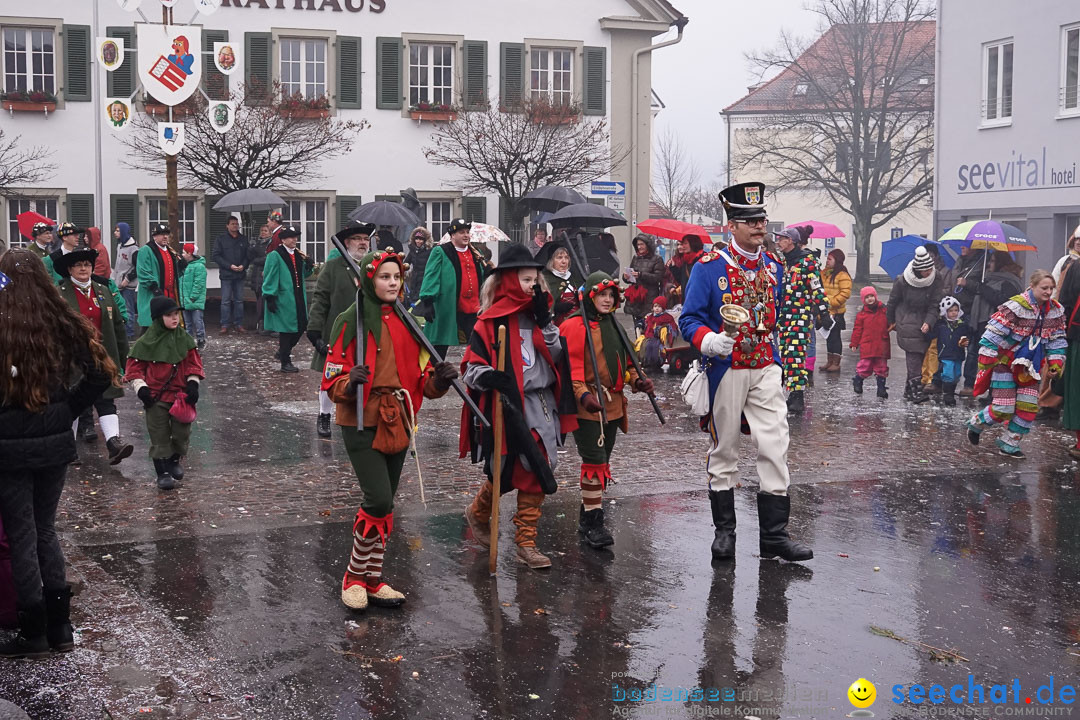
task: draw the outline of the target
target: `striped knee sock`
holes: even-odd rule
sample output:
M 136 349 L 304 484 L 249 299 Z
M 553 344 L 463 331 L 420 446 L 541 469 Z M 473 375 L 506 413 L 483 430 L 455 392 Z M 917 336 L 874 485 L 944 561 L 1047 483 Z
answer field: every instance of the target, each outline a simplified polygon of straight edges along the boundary
M 376 545 L 379 539 L 378 537 L 362 537 L 359 527 L 354 532 L 354 541 L 348 568 L 348 572 L 352 575 L 362 578 L 367 572 L 368 567 Z M 379 561 L 380 568 L 382 556 L 380 552 Z

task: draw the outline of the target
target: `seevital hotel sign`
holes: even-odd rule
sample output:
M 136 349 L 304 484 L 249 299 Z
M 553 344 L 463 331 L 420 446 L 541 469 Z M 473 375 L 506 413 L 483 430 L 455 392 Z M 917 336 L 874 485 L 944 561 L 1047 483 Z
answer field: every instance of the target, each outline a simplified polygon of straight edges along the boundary
M 386 7 L 386 0 L 221 0 L 221 7 L 274 9 L 283 10 L 288 9 L 314 11 L 347 12 L 357 13 L 366 9 L 372 13 L 382 13 Z

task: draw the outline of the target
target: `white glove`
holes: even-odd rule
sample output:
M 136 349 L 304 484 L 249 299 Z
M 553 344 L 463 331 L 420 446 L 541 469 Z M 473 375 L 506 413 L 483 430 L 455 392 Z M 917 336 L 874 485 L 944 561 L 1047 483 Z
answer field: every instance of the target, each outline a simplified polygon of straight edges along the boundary
M 735 345 L 735 339 L 725 333 L 709 332 L 703 337 L 701 345 L 701 351 L 703 355 L 710 357 L 728 357 L 732 352 Z

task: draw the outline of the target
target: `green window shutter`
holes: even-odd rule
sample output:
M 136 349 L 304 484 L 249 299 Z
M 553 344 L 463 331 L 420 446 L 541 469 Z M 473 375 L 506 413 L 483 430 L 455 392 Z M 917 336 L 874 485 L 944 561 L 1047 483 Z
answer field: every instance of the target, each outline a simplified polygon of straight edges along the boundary
M 606 47 L 590 47 L 586 46 L 584 50 L 583 77 L 583 100 L 582 107 L 584 115 L 606 115 L 606 81 L 607 77 L 606 64 Z
M 269 105 L 273 85 L 272 64 L 272 34 L 265 32 L 245 32 L 245 103 L 249 105 Z
M 377 89 L 376 108 L 381 109 L 401 109 L 403 104 L 402 75 L 402 42 L 400 38 L 392 37 L 376 37 L 376 77 Z
M 472 222 L 486 223 L 487 198 L 480 196 L 462 197 L 462 215 L 465 220 Z
M 213 58 L 214 42 L 225 42 L 229 39 L 227 30 L 214 30 L 204 29 L 202 36 L 203 40 L 203 51 L 211 55 L 203 55 L 203 68 L 204 74 L 203 87 L 210 99 L 215 100 L 229 100 L 229 78 L 218 70 Z
M 81 228 L 87 228 L 95 225 L 94 216 L 94 198 L 93 194 L 67 194 L 67 221 L 73 223 Z
M 108 228 L 102 228 L 103 236 L 107 232 L 113 251 L 113 257 L 115 257 L 116 241 L 112 234 L 112 230 L 120 222 L 126 222 L 131 230 L 131 234 L 136 238 L 140 236 L 138 221 L 138 208 L 139 200 L 137 195 L 119 194 L 111 194 L 110 199 L 110 213 L 111 223 Z
M 211 260 L 213 253 L 214 241 L 217 236 L 225 231 L 227 219 L 233 213 L 215 210 L 212 207 L 221 199 L 221 195 L 205 195 L 206 226 L 202 246 L 199 253 L 206 259 L 207 267 L 218 267 Z
M 71 25 L 65 24 L 62 29 L 64 54 L 64 71 L 63 96 L 67 101 L 84 102 L 91 102 L 91 60 L 93 53 L 91 45 L 91 28 L 87 25 Z
M 125 56 L 122 65 L 114 71 L 106 73 L 107 97 L 129 98 L 135 93 L 137 72 L 137 55 L 133 52 L 136 45 L 136 33 L 133 27 L 106 27 L 107 37 L 123 38 L 125 47 Z
M 336 103 L 338 108 L 355 109 L 361 108 L 361 37 L 338 36 L 336 40 L 337 46 L 337 96 Z
M 525 85 L 525 45 L 521 43 L 505 43 L 500 43 L 500 107 L 506 109 L 514 109 L 521 106 Z
M 488 105 L 487 68 L 487 41 L 465 41 L 463 46 L 464 52 L 464 67 L 463 77 L 464 81 L 463 102 L 464 110 L 482 110 Z
M 334 230 L 334 232 L 350 223 L 348 215 L 361 205 L 362 201 L 360 196 L 356 196 L 338 195 L 336 199 L 337 205 L 337 210 L 336 214 L 337 220 L 337 226 Z

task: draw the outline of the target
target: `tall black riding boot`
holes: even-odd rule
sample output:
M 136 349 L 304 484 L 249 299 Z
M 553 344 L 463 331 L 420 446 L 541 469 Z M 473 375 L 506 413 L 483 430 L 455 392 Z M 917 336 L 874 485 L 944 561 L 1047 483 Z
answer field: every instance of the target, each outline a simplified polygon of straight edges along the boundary
M 758 492 L 757 499 L 760 533 L 760 554 L 762 559 L 770 559 L 778 557 L 788 561 L 800 561 L 813 559 L 813 552 L 810 548 L 791 540 L 786 529 L 790 512 L 790 497 Z
M 712 557 L 716 560 L 727 560 L 735 558 L 736 522 L 733 489 L 722 491 L 709 490 L 709 496 L 715 532 L 714 539 L 711 547 Z
M 47 658 L 50 654 L 49 644 L 46 634 L 46 616 L 45 605 L 43 603 L 18 610 L 17 614 L 19 631 L 17 635 L 10 640 L 0 645 L 0 657 L 12 659 L 28 658 L 33 659 Z
M 58 652 L 68 652 L 74 649 L 73 630 L 70 621 L 70 601 L 72 594 L 69 585 L 61 589 L 44 589 L 44 597 L 47 617 L 46 634 L 49 647 Z

